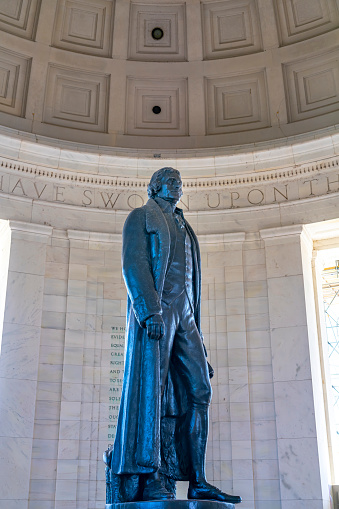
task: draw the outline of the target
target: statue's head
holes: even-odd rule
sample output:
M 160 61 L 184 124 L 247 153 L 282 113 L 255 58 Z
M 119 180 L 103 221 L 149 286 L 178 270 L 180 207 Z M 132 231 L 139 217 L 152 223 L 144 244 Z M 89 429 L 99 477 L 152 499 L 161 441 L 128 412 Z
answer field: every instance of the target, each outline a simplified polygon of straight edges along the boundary
M 169 167 L 165 167 L 156 171 L 152 176 L 150 182 L 148 186 L 148 194 L 149 198 L 157 196 L 174 203 L 177 203 L 180 199 L 182 195 L 182 183 L 180 173 L 179 171 L 173 168 Z

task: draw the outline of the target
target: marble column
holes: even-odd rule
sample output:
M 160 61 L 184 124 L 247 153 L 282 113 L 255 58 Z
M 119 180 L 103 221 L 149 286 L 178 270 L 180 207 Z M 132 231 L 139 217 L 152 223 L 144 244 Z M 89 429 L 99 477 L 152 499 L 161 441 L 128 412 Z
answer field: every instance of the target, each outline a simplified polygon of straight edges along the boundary
M 256 509 L 281 509 L 277 444 L 272 363 L 272 355 L 269 328 L 269 313 L 266 271 L 266 261 L 264 244 L 258 232 L 247 233 L 243 248 L 243 268 L 246 328 L 246 350 L 244 356 L 246 363 L 240 374 L 247 372 L 249 388 L 250 413 L 243 432 L 243 443 L 242 458 L 252 459 L 254 502 L 252 506 Z M 251 465 L 247 465 L 248 471 Z
M 69 260 L 67 286 L 67 295 L 65 305 L 65 329 L 63 349 L 60 404 L 60 424 L 57 449 L 55 500 L 53 509 L 92 509 L 105 505 L 105 469 L 101 454 L 107 447 L 112 435 L 111 428 L 114 420 L 110 401 L 113 394 L 120 399 L 123 365 L 123 337 L 120 351 L 121 380 L 113 379 L 110 373 L 112 354 L 112 328 L 118 328 L 124 330 L 126 297 L 121 271 L 121 235 L 83 231 L 67 230 L 69 246 Z
M 3 330 L 2 346 L 0 362 L 0 506 L 9 509 L 24 509 L 28 507 L 31 465 L 33 454 L 33 436 L 38 370 L 44 279 L 47 245 L 52 231 L 52 227 L 10 221 L 11 238 Z
M 246 310 L 243 263 L 245 232 L 227 234 L 199 235 L 202 263 L 202 328 L 210 362 L 215 369 L 215 375 L 212 380 L 213 394 L 210 416 L 210 429 L 207 456 L 207 478 L 225 491 L 242 495 L 244 508 L 253 509 L 254 499 L 254 484 L 252 460 L 250 417 L 251 413 L 249 371 L 247 351 L 246 326 Z
M 329 496 L 329 487 L 331 483 L 329 453 L 327 438 L 324 398 L 321 374 L 321 360 L 316 319 L 315 300 L 312 273 L 312 241 L 302 225 L 290 226 L 261 230 L 261 236 L 265 244 L 273 375 L 278 451 L 279 471 L 282 509 L 322 509 L 330 507 Z

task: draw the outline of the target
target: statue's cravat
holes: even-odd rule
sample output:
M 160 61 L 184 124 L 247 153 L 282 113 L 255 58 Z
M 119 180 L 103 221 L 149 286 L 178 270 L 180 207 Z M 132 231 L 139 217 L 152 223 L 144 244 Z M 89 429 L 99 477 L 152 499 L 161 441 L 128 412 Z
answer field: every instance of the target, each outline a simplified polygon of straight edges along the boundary
M 185 222 L 183 218 L 180 214 L 176 213 L 174 213 L 174 217 L 177 223 L 181 229 L 184 229 L 185 227 Z

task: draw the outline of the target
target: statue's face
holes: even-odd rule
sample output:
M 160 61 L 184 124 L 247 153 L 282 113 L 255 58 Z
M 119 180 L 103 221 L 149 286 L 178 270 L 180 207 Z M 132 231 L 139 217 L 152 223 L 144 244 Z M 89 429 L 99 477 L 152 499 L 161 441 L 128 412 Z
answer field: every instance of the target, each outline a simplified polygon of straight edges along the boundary
M 173 172 L 167 172 L 162 179 L 162 186 L 160 190 L 157 194 L 157 196 L 171 202 L 176 203 L 179 201 L 182 195 L 182 183 L 181 178 L 179 173 Z

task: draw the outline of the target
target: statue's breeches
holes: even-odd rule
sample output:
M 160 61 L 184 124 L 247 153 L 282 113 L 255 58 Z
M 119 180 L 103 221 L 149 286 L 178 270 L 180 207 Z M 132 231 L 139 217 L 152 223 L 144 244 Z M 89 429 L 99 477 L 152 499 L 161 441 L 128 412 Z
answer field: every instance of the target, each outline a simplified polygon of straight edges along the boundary
M 176 371 L 181 380 L 186 392 L 188 403 L 191 405 L 209 405 L 211 399 L 212 391 L 209 378 L 207 363 L 201 337 L 197 328 L 191 305 L 185 291 L 169 304 L 162 302 L 162 314 L 165 325 L 165 333 L 160 342 L 160 376 L 162 393 L 166 384 L 170 360 L 175 365 Z

